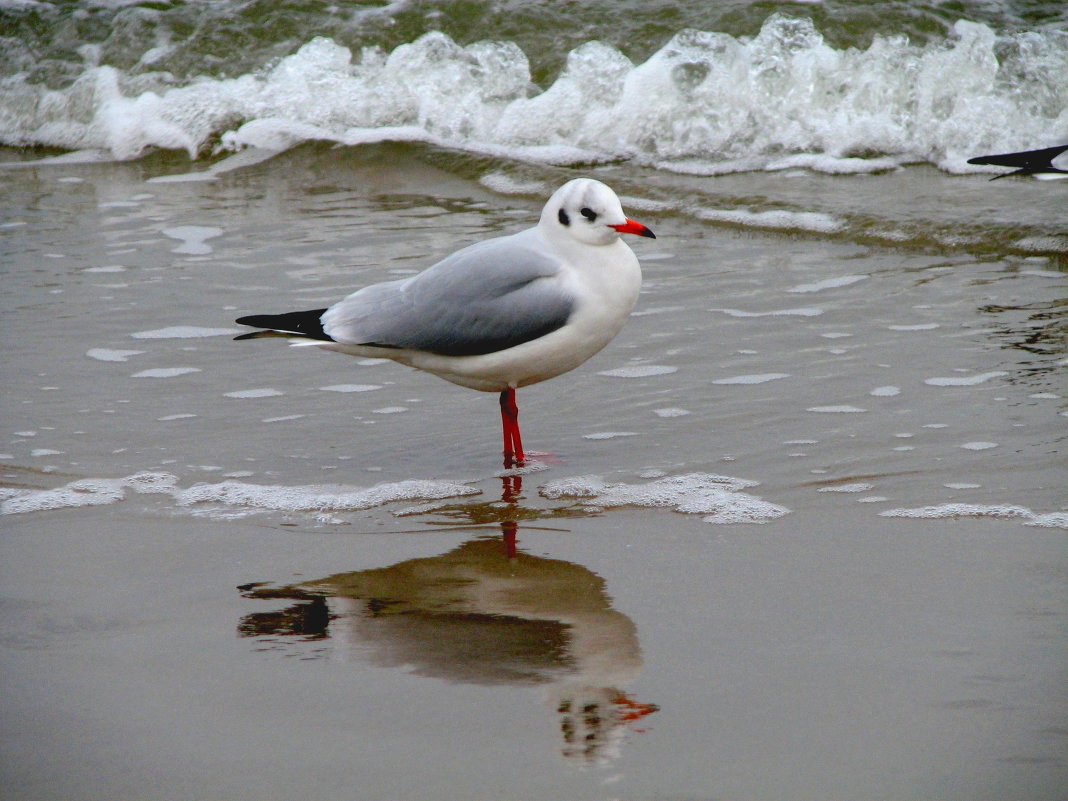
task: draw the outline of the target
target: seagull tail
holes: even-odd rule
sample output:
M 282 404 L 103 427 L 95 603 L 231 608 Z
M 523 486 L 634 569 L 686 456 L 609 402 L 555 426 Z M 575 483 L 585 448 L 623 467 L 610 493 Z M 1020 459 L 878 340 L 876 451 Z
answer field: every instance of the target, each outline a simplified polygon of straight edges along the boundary
M 234 340 L 254 339 L 267 336 L 300 337 L 316 340 L 334 341 L 323 329 L 321 319 L 326 308 L 312 310 L 292 312 L 281 314 L 261 314 L 245 316 L 237 319 L 236 323 L 265 330 L 239 335 Z

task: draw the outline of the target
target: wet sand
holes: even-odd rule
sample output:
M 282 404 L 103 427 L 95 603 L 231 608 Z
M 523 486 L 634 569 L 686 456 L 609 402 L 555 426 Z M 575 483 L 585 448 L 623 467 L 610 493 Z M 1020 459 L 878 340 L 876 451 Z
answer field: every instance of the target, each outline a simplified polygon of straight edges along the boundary
M 207 182 L 148 182 L 189 168 L 174 160 L 9 170 L 10 204 L 1 223 L 4 292 L 2 598 L 5 612 L 0 784 L 9 798 L 360 798 L 1058 799 L 1068 787 L 1065 596 L 1064 344 L 1057 316 L 1066 281 L 1058 259 L 946 245 L 896 247 L 855 233 L 763 230 L 630 204 L 660 238 L 635 245 L 647 278 L 637 312 L 618 339 L 576 373 L 519 392 L 526 445 L 547 455 L 536 472 L 500 477 L 496 401 L 397 366 L 291 350 L 279 341 L 230 342 L 237 315 L 322 305 L 363 284 L 424 267 L 458 245 L 531 223 L 541 205 L 538 193 L 502 193 L 501 168 L 422 149 L 308 147 Z M 818 192 L 820 212 L 842 216 L 903 185 L 934 209 L 952 189 L 980 210 L 982 185 L 920 171 L 906 177 L 794 178 L 778 197 Z M 599 174 L 637 196 L 645 176 L 614 167 Z M 896 200 L 887 199 L 879 225 L 907 227 Z M 545 168 L 532 179 L 550 185 L 567 172 Z M 930 226 L 942 236 L 959 208 Z M 998 181 L 998 199 L 1024 190 Z

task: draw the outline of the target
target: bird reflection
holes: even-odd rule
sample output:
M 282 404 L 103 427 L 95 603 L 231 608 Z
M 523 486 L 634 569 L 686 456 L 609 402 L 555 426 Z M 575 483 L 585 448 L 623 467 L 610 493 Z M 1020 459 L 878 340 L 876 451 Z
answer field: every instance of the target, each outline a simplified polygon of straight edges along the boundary
M 240 588 L 246 598 L 295 601 L 280 611 L 257 612 L 243 617 L 238 632 L 273 647 L 283 642 L 313 643 L 310 648 L 356 656 L 378 666 L 403 668 L 415 674 L 463 684 L 543 686 L 548 704 L 557 716 L 564 757 L 583 764 L 608 762 L 616 756 L 627 731 L 640 731 L 640 721 L 658 708 L 632 699 L 623 689 L 639 677 L 642 661 L 635 625 L 627 616 L 613 609 L 603 579 L 580 564 L 528 554 L 518 546 L 519 520 L 571 514 L 560 510 L 535 510 L 522 508 L 522 476 L 504 475 L 500 503 L 457 505 L 434 512 L 484 523 L 492 520 L 500 525 L 501 537 L 478 536 L 441 555 L 404 561 L 389 567 L 337 574 L 286 588 L 252 584 Z

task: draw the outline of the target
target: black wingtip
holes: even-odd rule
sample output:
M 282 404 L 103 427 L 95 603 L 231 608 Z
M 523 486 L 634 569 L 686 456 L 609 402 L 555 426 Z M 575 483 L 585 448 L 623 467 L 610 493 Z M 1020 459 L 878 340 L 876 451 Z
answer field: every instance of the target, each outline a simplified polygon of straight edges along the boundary
M 250 334 L 240 335 L 234 339 L 250 339 L 262 335 L 278 334 L 299 336 L 326 341 L 334 341 L 331 337 L 325 333 L 322 326 L 321 317 L 326 312 L 326 308 L 278 314 L 263 314 L 249 315 L 237 318 L 235 322 L 239 324 L 267 330 Z
M 1068 170 L 1064 170 L 1054 166 L 1052 160 L 1068 150 L 1068 144 L 1049 148 L 1011 153 L 979 156 L 968 159 L 967 164 L 986 166 L 1000 166 L 1017 168 L 1012 172 L 993 177 L 991 180 L 1019 175 L 1024 176 L 1042 173 L 1068 174 Z

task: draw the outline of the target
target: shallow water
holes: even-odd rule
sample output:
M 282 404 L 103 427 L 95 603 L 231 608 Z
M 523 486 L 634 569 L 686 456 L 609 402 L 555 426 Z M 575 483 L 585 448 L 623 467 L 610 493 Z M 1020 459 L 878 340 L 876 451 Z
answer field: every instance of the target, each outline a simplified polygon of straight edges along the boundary
M 5 697 L 2 741 L 4 792 L 13 798 L 290 798 L 296 793 L 364 798 L 1058 798 L 1066 786 L 1065 432 L 1064 227 L 1068 185 L 952 177 L 918 166 L 884 175 L 752 174 L 699 179 L 620 165 L 591 168 L 659 238 L 634 242 L 646 277 L 640 304 L 620 337 L 577 372 L 519 392 L 525 443 L 539 458 L 519 475 L 501 471 L 497 400 L 395 365 L 288 347 L 282 340 L 231 342 L 239 314 L 321 306 L 361 285 L 418 270 L 460 245 L 532 224 L 548 191 L 576 171 L 482 158 L 421 145 L 309 146 L 199 180 L 157 180 L 214 168 L 164 154 L 128 164 L 34 164 L 9 151 L 3 226 L 2 498 Z M 726 217 L 701 211 L 740 208 L 772 217 Z

